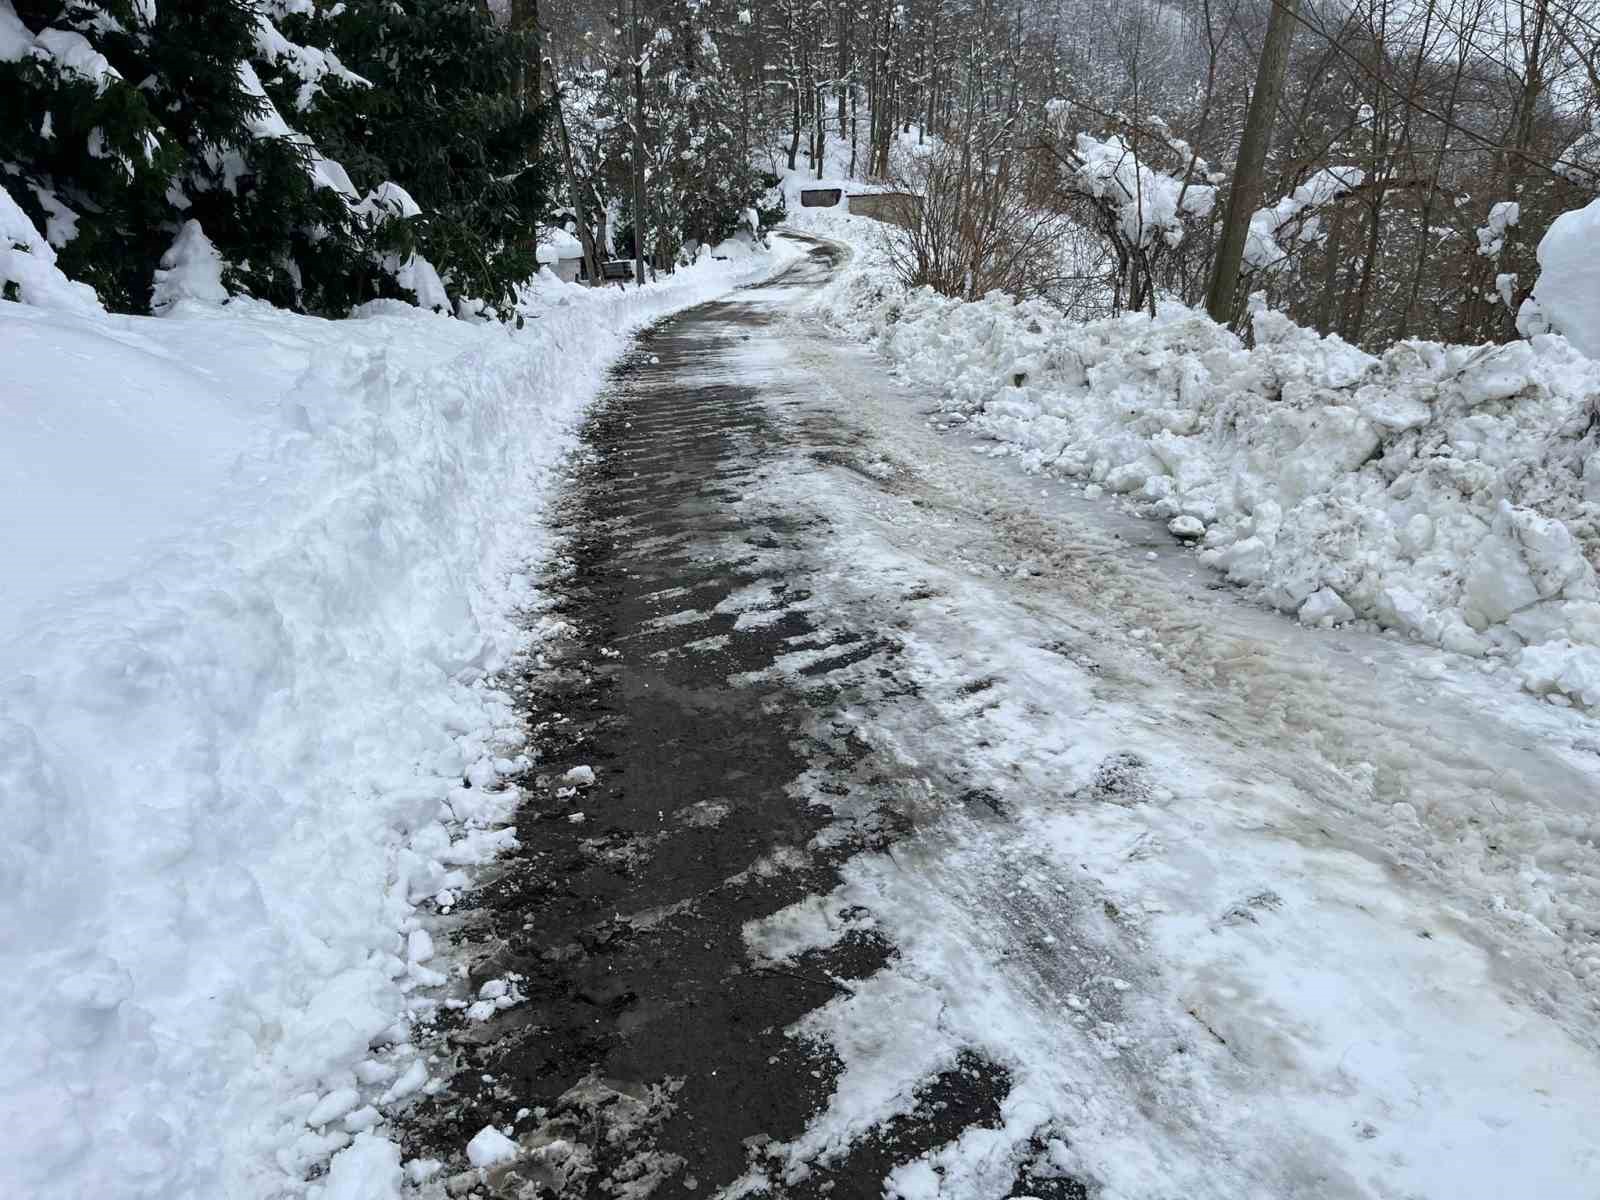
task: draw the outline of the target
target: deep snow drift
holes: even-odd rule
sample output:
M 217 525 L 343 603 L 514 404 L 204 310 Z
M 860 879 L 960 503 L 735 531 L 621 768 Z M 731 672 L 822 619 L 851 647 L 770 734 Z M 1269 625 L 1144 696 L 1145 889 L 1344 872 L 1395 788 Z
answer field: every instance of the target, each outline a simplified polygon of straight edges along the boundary
M 0 921 L 5 928 L 0 1110 L 16 1152 L 0 1157 L 0 1193 L 34 1197 L 250 1198 L 306 1192 L 305 1173 L 336 1154 L 310 1195 L 375 1197 L 398 1187 L 399 1157 L 380 1129 L 385 1114 L 431 1086 L 407 1031 L 438 1002 L 424 994 L 447 980 L 413 906 L 466 881 L 460 870 L 493 854 L 510 833 L 495 827 L 516 797 L 497 783 L 520 754 L 508 700 L 490 681 L 523 637 L 512 618 L 544 545 L 535 520 L 578 417 L 634 328 L 772 270 L 781 254 L 699 266 L 643 290 L 590 291 L 544 280 L 524 297 L 525 328 L 440 317 L 399 303 L 378 303 L 342 323 L 297 316 L 242 298 L 221 307 L 178 298 L 162 319 L 108 316 L 55 269 L 50 248 L 0 191 L 0 269 L 27 303 L 0 302 L 0 504 L 8 514 L 0 550 Z
M 1201 560 L 1311 625 L 1362 619 L 1459 653 L 1513 663 L 1525 687 L 1563 702 L 1600 703 L 1600 365 L 1554 334 L 1495 348 L 1406 342 L 1377 357 L 1295 326 L 1271 311 L 1255 314 L 1253 350 L 1203 315 L 1180 307 L 1072 325 L 1042 302 L 1016 304 L 1001 295 L 963 304 L 923 290 L 908 296 L 893 284 L 868 238 L 868 248 L 818 303 L 825 317 L 873 340 L 907 381 L 927 387 L 950 423 L 969 425 L 1034 470 L 1088 481 L 1086 491 L 1118 493 L 1199 544 Z

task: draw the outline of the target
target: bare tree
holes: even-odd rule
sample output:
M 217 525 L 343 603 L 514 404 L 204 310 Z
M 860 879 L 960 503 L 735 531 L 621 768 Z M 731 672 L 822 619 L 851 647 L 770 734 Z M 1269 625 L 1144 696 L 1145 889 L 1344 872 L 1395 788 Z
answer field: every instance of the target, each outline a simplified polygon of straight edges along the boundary
M 1239 273 L 1251 217 L 1260 204 L 1263 193 L 1263 170 L 1293 37 L 1298 0 L 1274 0 L 1268 26 L 1224 216 L 1221 245 L 1218 250 L 1206 307 L 1212 319 L 1225 324 L 1232 319 Z

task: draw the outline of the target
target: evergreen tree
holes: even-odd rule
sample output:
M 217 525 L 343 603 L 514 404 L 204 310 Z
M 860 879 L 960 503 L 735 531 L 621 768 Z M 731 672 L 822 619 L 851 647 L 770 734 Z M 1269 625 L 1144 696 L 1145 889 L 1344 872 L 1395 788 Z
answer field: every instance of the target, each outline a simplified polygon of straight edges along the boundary
M 149 283 L 148 215 L 161 209 L 183 155 L 147 96 L 111 63 L 92 39 L 99 35 L 92 13 L 80 6 L 23 0 L 16 13 L 28 31 L 42 33 L 16 61 L 0 61 L 0 165 L 7 190 L 59 251 L 59 264 L 66 273 L 94 287 L 104 303 L 120 309 L 138 310 Z M 110 18 L 133 22 L 131 4 L 107 5 Z
M 158 262 L 186 220 L 198 220 L 225 260 L 227 286 L 290 307 L 341 314 L 362 289 L 355 267 L 369 259 L 376 240 L 355 218 L 334 174 L 317 171 L 317 153 L 284 123 L 261 88 L 249 63 L 263 25 L 253 0 L 163 0 L 159 5 L 122 0 L 95 5 L 47 0 L 24 0 L 15 10 L 36 43 L 18 62 L 0 64 L 0 94 L 6 96 L 0 158 L 25 187 L 18 188 L 25 211 L 56 230 L 62 270 L 93 285 L 109 308 L 146 312 Z
M 621 223 L 614 231 L 619 250 L 632 251 L 635 225 L 641 225 L 646 256 L 659 267 L 671 267 L 685 243 L 716 244 L 746 225 L 752 209 L 764 226 L 782 218 L 781 200 L 766 195 L 776 179 L 762 176 L 751 161 L 746 138 L 735 128 L 741 103 L 737 82 L 722 60 L 721 44 L 740 37 L 739 16 L 725 4 L 701 0 L 665 0 L 639 9 L 644 139 L 644 214 L 637 221 L 632 210 L 632 67 L 624 46 L 612 49 L 599 69 L 573 68 L 562 81 L 566 117 L 580 188 L 592 190 L 589 206 L 614 207 Z
M 303 116 L 305 128 L 324 152 L 341 162 L 363 190 L 390 179 L 400 182 L 421 206 L 422 214 L 409 225 L 417 249 L 438 268 L 453 292 L 493 303 L 509 301 L 515 285 L 537 272 L 535 230 L 547 203 L 551 167 L 539 150 L 545 110 L 522 103 L 522 71 L 533 56 L 528 35 L 500 27 L 473 0 L 356 0 L 286 17 L 282 29 L 294 40 L 333 48 L 342 64 L 371 82 L 366 87 L 331 78 Z M 285 100 L 296 80 L 279 75 L 267 80 L 268 92 Z
M 730 27 L 729 14 L 711 3 L 684 3 L 668 13 L 673 26 L 670 56 L 655 66 L 656 94 L 660 134 L 655 140 L 659 185 L 656 191 L 664 229 L 676 244 L 692 239 L 706 245 L 720 242 L 745 225 L 766 186 L 742 148 L 731 122 L 739 104 L 731 74 L 723 68 L 718 40 Z
M 226 287 L 287 307 L 339 316 L 366 299 L 426 292 L 430 304 L 467 294 L 499 302 L 536 269 L 533 231 L 545 201 L 545 171 L 536 154 L 542 115 L 519 100 L 526 39 L 499 29 L 479 5 L 458 0 L 361 0 L 312 6 L 300 0 L 104 0 L 24 0 L 0 10 L 7 61 L 0 61 L 0 177 L 34 224 L 49 231 L 63 271 L 92 285 L 109 308 L 148 312 L 154 273 L 182 227 L 196 220 L 223 260 Z M 450 295 L 445 295 L 427 259 L 442 267 Z M 345 66 L 340 54 L 362 63 L 364 77 Z

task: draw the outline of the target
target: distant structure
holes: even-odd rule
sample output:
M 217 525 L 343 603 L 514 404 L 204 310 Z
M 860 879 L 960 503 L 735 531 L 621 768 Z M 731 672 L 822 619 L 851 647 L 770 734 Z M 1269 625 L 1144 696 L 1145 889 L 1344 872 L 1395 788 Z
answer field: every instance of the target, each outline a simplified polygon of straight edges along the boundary
M 878 192 L 853 194 L 849 197 L 848 210 L 852 214 L 908 228 L 915 227 L 922 202 L 921 197 L 911 193 Z

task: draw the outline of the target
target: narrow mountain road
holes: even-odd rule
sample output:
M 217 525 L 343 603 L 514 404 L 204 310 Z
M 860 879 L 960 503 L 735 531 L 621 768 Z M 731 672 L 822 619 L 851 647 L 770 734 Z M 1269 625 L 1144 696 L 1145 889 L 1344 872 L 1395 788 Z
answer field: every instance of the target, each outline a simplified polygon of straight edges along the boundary
M 826 611 L 805 588 L 826 543 L 827 517 L 815 510 L 759 502 L 755 494 L 793 459 L 847 463 L 841 429 L 783 420 L 728 359 L 763 334 L 767 307 L 830 271 L 839 250 L 822 245 L 759 300 L 705 305 L 644 335 L 586 430 L 587 457 L 559 524 L 569 535 L 551 586 L 559 623 L 524 691 L 542 763 L 517 828 L 524 850 L 478 898 L 466 934 L 496 947 L 477 973 L 484 979 L 519 973 L 527 1004 L 456 1037 L 465 1063 L 451 1098 L 425 1119 L 441 1148 L 455 1148 L 509 1110 L 530 1109 L 521 1122 L 546 1149 L 502 1173 L 490 1192 L 515 1197 L 531 1180 L 560 1194 L 707 1195 L 761 1166 L 825 1107 L 841 1065 L 826 1043 L 788 1037 L 789 1027 L 882 966 L 895 950 L 855 913 L 830 914 L 849 928 L 837 943 L 780 965 L 751 960 L 743 929 L 840 886 L 839 864 L 864 851 L 884 852 L 911 827 L 922 795 L 902 769 L 856 736 L 855 726 L 879 707 L 915 693 L 893 670 L 898 644 L 882 630 Z M 895 1162 L 952 1140 L 969 1122 L 993 1121 L 1006 1087 L 1004 1068 L 970 1055 L 922 1084 L 914 1111 L 840 1161 L 795 1179 L 782 1194 L 874 1197 Z M 566 771 L 592 768 L 594 785 L 571 786 Z
M 1600 1140 L 1585 1112 L 1599 1089 L 1591 944 L 1531 934 L 1522 914 L 1483 901 L 1521 868 L 1524 847 L 1475 844 L 1461 808 L 1526 804 L 1547 820 L 1594 794 L 1600 750 L 1526 706 L 1410 671 L 1406 647 L 1356 635 L 1314 636 L 1216 591 L 1158 530 L 1100 515 L 929 426 L 865 353 L 803 319 L 804 302 L 838 267 L 840 248 L 817 243 L 775 282 L 687 312 L 643 336 L 593 413 L 565 507 L 539 656 L 517 683 L 540 759 L 516 827 L 521 847 L 439 925 L 477 957 L 471 985 L 511 978 L 519 1001 L 480 1020 L 460 1010 L 442 1020 L 436 1052 L 449 1083 L 416 1111 L 407 1154 L 449 1164 L 424 1192 L 501 1197 L 1226 1197 L 1456 1197 L 1539 1194 L 1543 1182 L 1600 1176 Z M 480 1172 L 463 1149 L 488 1124 L 512 1137 L 515 1154 Z M 1568 862 L 1569 888 L 1597 885 L 1593 858 Z

